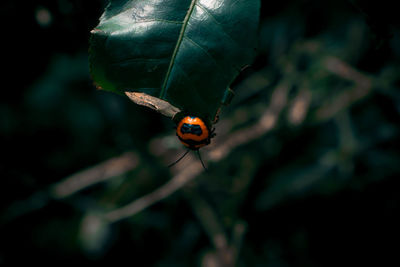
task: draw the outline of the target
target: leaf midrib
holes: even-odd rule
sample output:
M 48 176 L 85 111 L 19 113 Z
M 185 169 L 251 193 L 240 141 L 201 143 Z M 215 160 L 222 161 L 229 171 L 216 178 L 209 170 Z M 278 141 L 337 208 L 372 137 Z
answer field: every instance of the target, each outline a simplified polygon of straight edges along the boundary
M 191 4 L 184 19 L 179 36 L 172 55 L 168 69 L 161 88 L 160 95 L 159 97 L 163 99 L 164 98 L 165 98 L 166 91 L 166 87 L 172 70 L 174 66 L 176 57 L 179 49 L 183 40 L 184 35 L 190 18 L 192 14 L 197 1 L 198 0 L 192 0 Z

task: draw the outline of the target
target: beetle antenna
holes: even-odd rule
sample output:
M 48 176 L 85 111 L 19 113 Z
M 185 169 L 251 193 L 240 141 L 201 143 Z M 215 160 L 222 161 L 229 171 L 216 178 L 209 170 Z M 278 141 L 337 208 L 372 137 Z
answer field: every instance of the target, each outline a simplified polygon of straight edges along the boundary
M 199 150 L 196 150 L 198 157 L 205 171 L 209 171 L 208 170 L 205 166 L 204 162 L 203 161 L 200 153 Z
M 173 166 L 181 160 L 187 155 L 190 150 L 189 148 L 181 157 L 174 162 L 169 165 L 168 164 L 168 168 L 172 167 Z

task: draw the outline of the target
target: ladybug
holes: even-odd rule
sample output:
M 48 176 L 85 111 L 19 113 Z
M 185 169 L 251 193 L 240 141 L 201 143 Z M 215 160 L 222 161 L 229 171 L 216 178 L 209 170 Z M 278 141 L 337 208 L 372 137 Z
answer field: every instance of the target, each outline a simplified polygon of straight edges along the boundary
M 209 144 L 211 139 L 211 138 L 215 136 L 213 128 L 212 131 L 201 118 L 194 116 L 184 116 L 179 122 L 176 128 L 176 134 L 182 144 L 192 150 L 196 150 Z

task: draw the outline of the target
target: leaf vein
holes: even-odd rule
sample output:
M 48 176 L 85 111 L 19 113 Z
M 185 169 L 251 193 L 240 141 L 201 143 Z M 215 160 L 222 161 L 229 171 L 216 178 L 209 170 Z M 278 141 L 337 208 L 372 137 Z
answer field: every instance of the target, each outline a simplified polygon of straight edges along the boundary
M 218 63 L 214 57 L 202 46 L 198 43 L 190 38 L 186 36 L 183 37 L 186 39 L 194 45 L 199 48 L 211 58 L 215 63 L 218 67 L 220 67 Z
M 149 19 L 147 20 L 139 20 L 134 22 L 136 23 L 140 23 L 155 22 L 162 22 L 174 24 L 183 24 L 183 22 L 181 21 L 166 20 L 160 19 Z
M 174 65 L 177 54 L 182 42 L 188 23 L 193 11 L 196 4 L 197 0 L 192 0 L 192 1 L 186 15 L 182 24 L 182 27 L 176 44 L 173 52 L 169 66 L 160 91 L 160 98 L 164 100 L 166 92 L 166 87 Z
M 223 26 L 215 17 L 208 9 L 201 4 L 199 3 L 197 3 L 196 6 L 197 6 L 206 12 L 207 14 L 214 22 L 220 29 L 231 41 L 237 45 L 238 45 L 238 42 L 232 38 L 232 37 L 226 30 Z

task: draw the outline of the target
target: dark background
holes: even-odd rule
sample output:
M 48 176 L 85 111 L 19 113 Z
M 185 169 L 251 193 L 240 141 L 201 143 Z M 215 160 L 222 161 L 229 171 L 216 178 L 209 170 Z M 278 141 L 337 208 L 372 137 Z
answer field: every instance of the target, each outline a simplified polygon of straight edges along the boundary
M 102 232 L 90 235 L 82 230 L 84 218 L 98 208 L 112 208 L 126 204 L 154 190 L 172 178 L 168 164 L 152 153 L 148 146 L 155 138 L 174 136 L 172 121 L 146 108 L 135 105 L 128 98 L 96 90 L 89 75 L 87 56 L 89 33 L 96 25 L 106 3 L 102 1 L 59 0 L 55 1 L 3 1 L 1 9 L 2 41 L 2 85 L 0 101 L 0 138 L 1 143 L 0 180 L 0 264 L 27 262 L 36 263 L 111 263 L 124 262 L 140 266 L 191 266 L 204 264 L 207 256 L 215 250 L 207 234 L 208 228 L 199 218 L 196 202 L 208 203 L 228 234 L 238 222 L 246 228 L 237 262 L 237 266 L 326 266 L 373 263 L 383 267 L 398 261 L 399 221 L 395 215 L 399 213 L 400 157 L 399 151 L 400 109 L 400 53 L 399 18 L 391 1 L 294 1 L 262 1 L 259 48 L 255 63 L 235 81 L 233 90 L 256 73 L 264 73 L 267 81 L 261 91 L 246 95 L 246 89 L 238 89 L 238 98 L 221 114 L 221 118 L 247 118 L 244 122 L 239 120 L 232 131 L 256 121 L 258 109 L 265 109 L 274 89 L 284 79 L 292 80 L 289 101 L 273 131 L 231 151 L 227 157 L 216 163 L 209 163 L 209 171 L 201 175 L 190 185 L 131 218 L 112 225 L 105 225 Z M 92 187 L 62 200 L 51 199 L 46 192 L 50 186 L 81 170 L 122 154 L 133 150 L 141 160 L 138 167 L 117 177 L 109 182 Z M 342 93 L 349 94 L 358 89 L 354 82 L 324 70 L 322 63 L 326 57 L 334 57 L 373 82 L 366 96 L 353 100 L 339 111 L 323 119 L 316 119 L 317 110 L 326 107 Z M 296 124 L 287 119 L 293 98 L 305 90 L 311 95 L 306 117 Z M 178 150 L 169 163 L 179 156 Z

